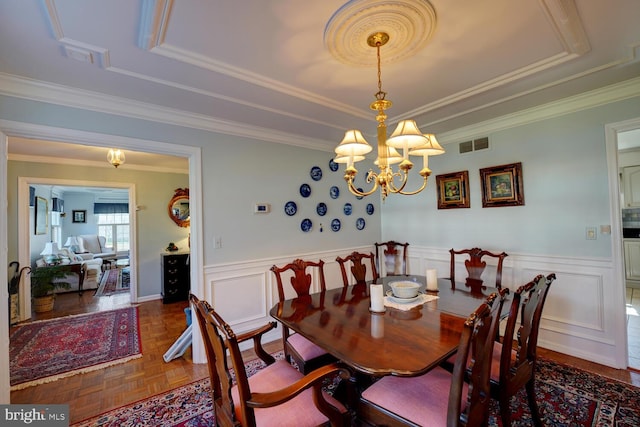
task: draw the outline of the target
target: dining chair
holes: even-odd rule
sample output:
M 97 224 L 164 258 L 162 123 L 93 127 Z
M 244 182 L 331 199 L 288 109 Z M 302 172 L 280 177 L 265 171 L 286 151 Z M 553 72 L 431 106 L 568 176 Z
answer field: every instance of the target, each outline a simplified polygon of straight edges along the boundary
M 376 267 L 379 275 L 382 275 L 383 270 L 381 261 L 384 261 L 384 271 L 386 276 L 407 275 L 407 256 L 409 243 L 401 243 L 394 241 L 389 241 L 381 243 L 375 243 L 376 251 Z
M 450 277 L 452 289 L 455 287 L 456 254 L 466 258 L 464 262 L 468 275 L 465 281 L 466 286 L 471 288 L 471 291 L 478 292 L 485 288 L 482 277 L 484 271 L 487 265 L 486 261 L 481 260 L 484 256 L 497 258 L 497 262 L 495 280 L 495 287 L 501 289 L 503 261 L 509 255 L 504 252 L 497 254 L 475 247 L 476 248 L 458 250 L 450 249 Z
M 279 302 L 284 302 L 286 298 L 283 283 L 283 276 L 290 278 L 290 282 L 298 298 L 311 296 L 311 292 L 312 276 L 307 270 L 314 270 L 317 274 L 319 289 L 320 293 L 326 291 L 326 286 L 324 272 L 324 261 L 316 262 L 296 259 L 282 267 L 272 266 L 271 271 L 275 274 L 278 292 Z M 305 374 L 319 367 L 337 360 L 320 347 L 298 333 L 291 333 L 287 327 L 282 326 L 283 346 L 286 360 L 295 362 L 301 372 Z
M 277 326 L 274 322 L 249 332 L 236 335 L 231 328 L 208 303 L 190 293 L 190 300 L 195 308 L 196 318 L 203 338 L 208 364 L 216 424 L 223 427 L 282 426 L 318 426 L 322 425 L 341 426 L 349 425 L 350 418 L 346 409 L 342 404 L 322 390 L 323 381 L 338 375 L 348 379 L 349 371 L 336 363 L 323 367 L 305 376 L 284 360 L 277 361 L 263 349 L 261 341 L 263 335 Z M 268 365 L 248 378 L 239 347 L 239 343 L 253 339 L 256 354 Z
M 357 405 L 357 417 L 374 425 L 397 426 L 464 426 L 471 427 L 487 425 L 490 395 L 489 376 L 491 365 L 491 357 L 500 315 L 507 291 L 491 294 L 467 319 L 462 330 L 457 352 L 458 356 L 452 373 L 441 367 L 437 367 L 420 376 L 412 377 L 386 376 L 375 382 L 362 393 Z M 468 384 L 465 379 L 467 357 L 473 361 Z
M 507 427 L 511 426 L 511 415 L 510 400 L 519 390 L 525 387 L 534 425 L 538 427 L 543 426 L 535 398 L 535 376 L 537 356 L 537 347 L 538 335 L 542 312 L 550 286 L 557 277 L 552 273 L 547 276 L 539 275 L 532 281 L 522 286 L 516 290 L 513 296 L 503 338 L 495 344 L 490 381 L 492 396 L 499 401 L 502 426 Z
M 347 267 L 350 262 L 350 270 L 356 283 L 364 283 L 368 280 L 376 281 L 379 276 L 376 267 L 374 254 L 371 252 L 367 254 L 355 251 L 343 258 L 337 256 L 336 260 L 340 266 L 343 280 L 343 284 L 345 287 L 350 285 L 349 277 L 347 273 Z M 369 280 L 367 277 L 367 266 L 363 260 L 369 260 L 368 262 L 370 271 Z

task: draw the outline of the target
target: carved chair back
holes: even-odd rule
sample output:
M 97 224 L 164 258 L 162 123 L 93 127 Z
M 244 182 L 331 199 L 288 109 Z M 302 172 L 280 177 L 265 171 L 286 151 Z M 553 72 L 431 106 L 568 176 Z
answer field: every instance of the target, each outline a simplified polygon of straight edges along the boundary
M 471 288 L 472 291 L 480 291 L 486 287 L 483 283 L 482 275 L 487 265 L 486 261 L 483 261 L 482 257 L 491 257 L 497 259 L 495 288 L 501 289 L 503 262 L 508 255 L 504 251 L 498 254 L 487 251 L 477 248 L 457 250 L 450 249 L 450 279 L 452 283 L 452 287 L 455 287 L 456 255 L 466 256 L 465 265 L 468 275 L 465 281 L 466 286 Z
M 378 274 L 381 275 L 384 270 L 386 275 L 386 276 L 407 275 L 407 255 L 409 243 L 402 243 L 394 241 L 386 241 L 388 242 L 375 243 L 376 251 L 376 266 Z
M 368 280 L 376 281 L 378 278 L 378 274 L 375 263 L 375 255 L 371 252 L 367 254 L 355 251 L 344 258 L 338 257 L 336 259 L 340 266 L 343 282 L 343 286 L 349 286 L 350 284 L 349 277 L 347 273 L 347 267 L 350 262 L 350 270 L 352 275 L 355 280 L 355 283 L 364 283 Z M 369 269 L 371 273 L 370 279 L 367 279 L 367 264 L 369 265 Z M 368 262 L 363 262 L 368 259 Z

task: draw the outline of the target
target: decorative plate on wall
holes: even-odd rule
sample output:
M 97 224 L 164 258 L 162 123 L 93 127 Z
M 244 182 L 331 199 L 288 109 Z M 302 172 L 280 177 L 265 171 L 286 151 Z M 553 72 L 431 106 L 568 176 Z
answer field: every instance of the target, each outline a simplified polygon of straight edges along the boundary
M 336 199 L 339 197 L 340 193 L 340 191 L 338 187 L 336 186 L 332 186 L 330 189 L 330 196 L 332 199 Z
M 321 202 L 322 203 L 318 203 L 316 210 L 318 215 L 323 216 L 327 213 L 327 206 L 326 204 Z
M 366 212 L 368 215 L 372 215 L 374 212 L 374 205 L 370 203 L 366 205 Z
M 300 193 L 302 196 L 303 197 L 309 197 L 311 193 L 311 189 L 309 185 L 305 183 L 300 186 Z
M 336 232 L 340 230 L 341 226 L 341 223 L 339 219 L 333 219 L 331 222 L 331 227 L 332 231 Z
M 293 216 L 294 215 L 297 213 L 297 207 L 296 203 L 292 201 L 288 201 L 285 205 L 284 209 L 285 213 L 289 216 Z
M 352 207 L 351 203 L 345 203 L 343 210 L 345 215 L 351 215 L 352 211 Z
M 310 173 L 311 178 L 315 181 L 318 181 L 322 179 L 322 171 L 320 167 L 316 166 L 315 166 L 311 168 Z
M 312 228 L 312 222 L 310 219 L 306 218 L 301 222 L 301 230 L 304 232 L 309 232 Z
M 338 170 L 339 166 L 339 164 L 335 162 L 333 158 L 329 160 L 329 166 L 330 170 L 334 172 Z
M 356 199 L 359 200 L 363 199 L 363 196 L 356 196 Z M 356 189 L 360 192 L 363 192 L 363 189 L 360 187 L 359 187 Z
M 359 230 L 363 230 L 365 227 L 365 220 L 362 218 L 358 218 L 356 221 L 356 228 Z

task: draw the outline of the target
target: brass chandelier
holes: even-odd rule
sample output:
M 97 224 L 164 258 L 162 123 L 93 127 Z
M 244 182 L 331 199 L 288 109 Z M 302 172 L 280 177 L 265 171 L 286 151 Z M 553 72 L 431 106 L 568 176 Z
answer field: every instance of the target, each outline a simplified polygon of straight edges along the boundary
M 383 202 L 389 193 L 407 195 L 416 195 L 426 188 L 428 176 L 432 173 L 428 166 L 428 156 L 443 154 L 445 150 L 440 146 L 433 134 L 422 134 L 414 120 L 401 120 L 389 138 L 387 138 L 386 116 L 385 111 L 392 106 L 392 101 L 385 99 L 387 93 L 382 91 L 381 72 L 381 60 L 380 49 L 389 41 L 389 35 L 384 32 L 377 32 L 370 35 L 367 39 L 367 44 L 377 49 L 377 63 L 378 91 L 375 95 L 376 100 L 370 104 L 370 109 L 377 111 L 377 158 L 375 162 L 380 172 L 375 172 L 370 168 L 366 178 L 367 183 L 373 182 L 373 186 L 368 192 L 354 187 L 354 181 L 358 172 L 354 165 L 358 161 L 364 160 L 366 154 L 372 151 L 372 147 L 364 138 L 359 130 L 348 130 L 340 144 L 335 149 L 336 156 L 334 161 L 338 163 L 346 163 L 346 168 L 344 178 L 348 185 L 349 191 L 359 197 L 371 195 L 380 187 Z M 423 167 L 418 174 L 424 179 L 419 189 L 410 191 L 405 189 L 408 180 L 409 172 L 413 167 L 413 163 L 409 159 L 409 155 L 423 156 Z M 398 163 L 398 171 L 394 171 L 391 166 Z M 402 149 L 403 154 L 398 153 L 397 149 Z

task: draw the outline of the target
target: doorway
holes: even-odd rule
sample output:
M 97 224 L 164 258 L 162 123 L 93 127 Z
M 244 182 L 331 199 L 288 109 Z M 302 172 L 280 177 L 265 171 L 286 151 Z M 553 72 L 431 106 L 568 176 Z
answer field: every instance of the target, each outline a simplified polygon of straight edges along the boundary
M 640 192 L 640 144 L 640 127 L 617 132 L 617 142 L 618 164 L 620 172 L 620 187 L 622 235 L 623 239 L 625 295 L 625 306 L 627 341 L 628 367 L 640 370 L 640 274 L 635 273 L 640 271 L 640 200 L 635 200 Z
M 20 189 L 27 188 L 46 200 L 55 200 L 57 207 L 49 209 L 48 228 L 41 234 L 31 232 L 32 209 L 23 209 L 18 216 L 18 230 L 28 230 L 26 235 L 19 234 L 19 244 L 25 243 L 24 249 L 29 255 L 31 268 L 45 266 L 40 249 L 46 245 L 55 244 L 55 252 L 63 256 L 65 261 L 55 260 L 58 262 L 83 265 L 82 281 L 84 285 L 80 291 L 80 275 L 70 274 L 65 280 L 70 286 L 70 290 L 58 290 L 52 311 L 41 313 L 29 311 L 30 294 L 29 275 L 24 275 L 20 293 L 21 300 L 20 321 L 30 320 L 34 321 L 90 312 L 110 310 L 128 305 L 137 299 L 137 272 L 136 252 L 138 232 L 133 217 L 134 209 L 128 209 L 133 206 L 135 184 L 99 183 L 82 181 L 20 177 Z M 112 237 L 118 235 L 119 239 L 105 238 L 105 250 L 101 256 L 80 248 L 81 235 L 91 235 Z M 117 222 L 110 218 L 100 221 L 101 215 L 95 214 L 96 205 L 101 211 L 105 208 L 123 213 L 112 215 L 118 218 Z M 82 211 L 83 220 L 78 222 L 73 215 Z M 107 231 L 122 228 L 119 233 Z M 104 292 L 105 286 L 110 292 Z

